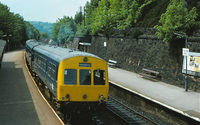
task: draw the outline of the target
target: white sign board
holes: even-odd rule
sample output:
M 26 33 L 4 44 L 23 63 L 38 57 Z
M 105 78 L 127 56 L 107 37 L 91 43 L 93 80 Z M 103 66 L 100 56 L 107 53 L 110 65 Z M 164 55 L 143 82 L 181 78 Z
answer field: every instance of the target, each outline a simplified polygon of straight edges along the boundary
M 183 57 L 184 56 L 188 56 L 189 54 L 189 49 L 187 48 L 182 48 Z
M 106 47 L 107 43 L 105 41 L 104 43 L 104 47 Z
M 200 76 L 200 53 L 190 52 L 189 51 L 187 58 L 187 74 L 195 76 Z M 184 73 L 185 75 L 186 71 L 186 56 L 184 56 L 183 63 L 182 73 Z

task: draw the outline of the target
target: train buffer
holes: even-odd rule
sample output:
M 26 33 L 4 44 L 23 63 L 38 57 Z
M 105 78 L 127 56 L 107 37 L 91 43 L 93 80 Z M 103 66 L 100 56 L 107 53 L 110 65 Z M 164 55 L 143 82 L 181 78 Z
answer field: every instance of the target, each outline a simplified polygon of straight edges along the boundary
M 109 60 L 108 63 L 109 66 L 113 68 L 114 68 L 117 63 L 117 61 L 113 60 Z
M 143 76 L 145 77 L 156 78 L 157 78 L 159 73 L 159 72 L 147 69 L 143 68 L 142 71 L 143 72 L 139 74 Z

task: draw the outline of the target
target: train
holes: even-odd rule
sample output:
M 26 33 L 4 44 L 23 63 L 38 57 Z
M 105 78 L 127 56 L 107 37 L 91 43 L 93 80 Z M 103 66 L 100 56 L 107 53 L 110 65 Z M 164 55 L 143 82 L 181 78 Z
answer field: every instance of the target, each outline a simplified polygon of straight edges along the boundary
M 68 122 L 74 117 L 78 115 L 83 117 L 89 114 L 89 112 L 93 112 L 97 111 L 103 107 L 104 107 L 106 102 L 108 98 L 108 91 L 109 87 L 108 78 L 108 69 L 107 62 L 99 57 L 95 55 L 89 53 L 83 52 L 77 50 L 50 45 L 39 42 L 35 40 L 31 39 L 31 40 L 26 41 L 25 52 L 25 56 L 28 64 L 32 72 L 37 76 L 44 87 L 48 89 L 50 98 L 60 105 L 60 110 L 65 114 L 65 118 Z

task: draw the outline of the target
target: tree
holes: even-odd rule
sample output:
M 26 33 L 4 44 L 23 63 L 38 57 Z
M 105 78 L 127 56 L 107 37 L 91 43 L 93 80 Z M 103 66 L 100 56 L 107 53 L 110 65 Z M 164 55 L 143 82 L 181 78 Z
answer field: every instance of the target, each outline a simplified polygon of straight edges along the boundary
M 75 14 L 75 16 L 74 20 L 76 24 L 80 24 L 81 25 L 83 18 L 82 11 L 78 12 Z
M 11 50 L 16 48 L 21 47 L 24 45 L 25 45 L 25 41 L 30 38 L 32 37 L 30 36 L 29 38 L 28 35 L 33 35 L 31 34 L 26 32 L 30 30 L 32 33 L 32 31 L 34 32 L 34 36 L 31 38 L 39 38 L 39 32 L 34 28 L 28 22 L 24 21 L 24 18 L 18 14 L 15 14 L 9 11 L 11 10 L 5 5 L 0 3 L 0 36 L 4 35 L 8 36 L 3 38 L 8 42 L 8 38 L 9 36 L 9 41 L 8 45 Z
M 97 33 L 98 32 L 106 31 L 106 30 L 110 29 L 111 25 L 109 24 L 111 24 L 109 20 L 108 15 L 109 4 L 108 0 L 103 0 L 99 2 L 99 5 L 97 9 L 95 9 L 97 10 L 93 12 L 95 16 L 94 18 L 94 22 L 93 20 L 91 28 L 92 29 L 92 33 L 93 35 Z
M 98 7 L 95 9 L 93 11 L 91 15 L 94 17 L 90 18 L 89 19 L 93 20 L 89 23 L 91 23 L 91 26 L 90 27 L 93 35 L 99 32 L 103 32 L 106 34 L 111 29 L 124 29 L 128 27 L 130 28 L 134 27 L 141 15 L 143 8 L 147 6 L 148 4 L 152 3 L 153 0 L 142 0 L 144 1 L 136 0 L 102 0 L 98 3 Z M 86 19 L 87 21 L 87 17 L 86 15 Z M 89 6 L 88 3 L 87 6 Z
M 194 6 L 188 13 L 187 7 L 186 9 L 186 4 L 185 0 L 171 0 L 169 6 L 168 4 L 167 11 L 163 14 L 162 14 L 159 23 L 160 21 L 161 25 L 157 25 L 154 27 L 158 30 L 156 33 L 158 37 L 159 38 L 164 40 L 165 41 L 171 41 L 175 38 L 173 37 L 179 38 L 182 36 L 176 36 L 175 37 L 174 32 L 188 33 L 189 30 L 194 26 L 195 22 L 195 18 L 197 17 L 196 9 Z
M 73 36 L 74 37 L 77 30 L 77 28 L 73 18 L 68 17 L 64 16 L 63 18 L 58 20 L 54 26 L 53 31 L 53 36 L 52 36 L 54 41 L 63 45 L 66 43 L 67 43 L 72 40 Z
M 43 32 L 41 32 L 41 38 L 39 39 L 46 39 L 51 37 L 47 34 L 49 33 Z

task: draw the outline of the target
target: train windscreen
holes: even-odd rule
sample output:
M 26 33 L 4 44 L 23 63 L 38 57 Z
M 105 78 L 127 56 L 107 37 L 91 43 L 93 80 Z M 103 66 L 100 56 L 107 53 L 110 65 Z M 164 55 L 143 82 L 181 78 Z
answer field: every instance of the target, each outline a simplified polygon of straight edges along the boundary
M 91 70 L 87 70 L 83 69 L 85 70 L 80 70 L 79 74 L 80 76 L 80 82 L 79 80 L 80 85 L 91 85 Z
M 75 69 L 65 69 L 64 72 L 64 84 L 71 85 L 76 85 L 77 83 L 77 70 Z
M 94 85 L 105 85 L 105 71 L 103 70 L 97 69 L 99 70 L 94 70 Z

